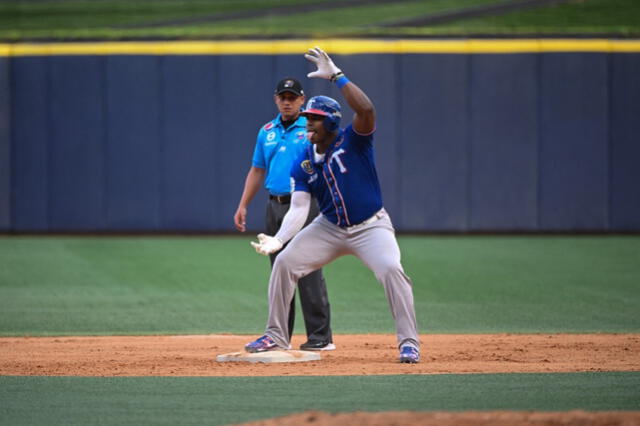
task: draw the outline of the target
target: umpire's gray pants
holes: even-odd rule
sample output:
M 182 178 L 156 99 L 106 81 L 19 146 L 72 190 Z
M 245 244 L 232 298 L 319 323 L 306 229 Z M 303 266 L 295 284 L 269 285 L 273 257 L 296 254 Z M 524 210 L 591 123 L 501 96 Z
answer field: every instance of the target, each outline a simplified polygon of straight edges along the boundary
M 289 345 L 287 322 L 290 306 L 298 279 L 342 256 L 351 254 L 361 259 L 374 273 L 379 282 L 383 285 L 396 326 L 398 345 L 409 345 L 419 348 L 419 339 L 417 330 L 411 280 L 405 274 L 400 261 L 401 257 L 391 220 L 383 209 L 380 219 L 366 225 L 357 226 L 350 229 L 337 227 L 321 215 L 296 235 L 279 255 L 274 263 L 269 284 L 269 316 L 265 333 L 274 339 L 278 346 L 285 348 Z

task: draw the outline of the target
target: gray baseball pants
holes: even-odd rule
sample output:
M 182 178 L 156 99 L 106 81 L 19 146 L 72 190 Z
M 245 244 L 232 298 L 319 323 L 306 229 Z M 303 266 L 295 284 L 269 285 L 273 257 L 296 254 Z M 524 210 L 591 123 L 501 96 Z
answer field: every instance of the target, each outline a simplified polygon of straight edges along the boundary
M 278 256 L 273 266 L 269 286 L 269 315 L 265 334 L 273 338 L 278 346 L 285 348 L 289 345 L 287 322 L 290 306 L 298 279 L 342 256 L 351 254 L 361 259 L 383 286 L 395 322 L 398 345 L 409 345 L 419 349 L 419 340 L 417 329 L 411 281 L 404 272 L 400 260 L 401 256 L 392 223 L 388 215 L 383 209 L 376 216 L 373 222 L 342 229 L 330 222 L 321 215 L 295 236 Z
M 321 269 L 309 273 L 298 281 L 298 289 L 307 337 L 309 342 L 334 342 L 330 325 L 330 307 L 325 280 Z M 290 204 L 281 204 L 269 199 L 266 212 L 266 234 L 275 235 L 281 226 L 284 217 L 290 208 Z M 294 291 L 289 312 L 288 327 L 288 335 L 290 339 L 294 330 L 295 314 L 295 289 Z M 305 226 L 318 216 L 319 212 L 316 200 L 312 199 L 311 204 Z M 280 252 L 269 255 L 273 267 L 273 265 Z

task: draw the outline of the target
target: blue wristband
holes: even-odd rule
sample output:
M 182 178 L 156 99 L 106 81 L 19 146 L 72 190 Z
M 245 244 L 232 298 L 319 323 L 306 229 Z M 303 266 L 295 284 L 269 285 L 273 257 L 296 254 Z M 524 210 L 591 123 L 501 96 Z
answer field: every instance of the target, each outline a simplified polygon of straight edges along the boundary
M 350 80 L 345 76 L 343 75 L 336 79 L 336 84 L 339 89 L 343 88 L 346 84 L 350 82 Z

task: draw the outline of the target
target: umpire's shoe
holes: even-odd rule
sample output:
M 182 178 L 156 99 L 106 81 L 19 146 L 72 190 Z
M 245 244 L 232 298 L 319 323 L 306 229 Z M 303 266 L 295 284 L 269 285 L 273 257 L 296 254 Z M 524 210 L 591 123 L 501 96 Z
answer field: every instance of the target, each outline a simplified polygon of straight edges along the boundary
M 263 336 L 252 342 L 248 343 L 245 347 L 245 351 L 252 353 L 262 352 L 280 349 L 275 342 L 271 337 L 267 335 L 263 335 Z
M 332 342 L 328 341 L 316 341 L 318 340 L 311 341 L 311 340 L 302 344 L 300 347 L 301 350 L 318 351 L 328 351 L 335 350 L 336 346 Z
M 406 345 L 401 347 L 400 352 L 400 363 L 418 363 L 420 358 L 418 349 L 411 346 Z

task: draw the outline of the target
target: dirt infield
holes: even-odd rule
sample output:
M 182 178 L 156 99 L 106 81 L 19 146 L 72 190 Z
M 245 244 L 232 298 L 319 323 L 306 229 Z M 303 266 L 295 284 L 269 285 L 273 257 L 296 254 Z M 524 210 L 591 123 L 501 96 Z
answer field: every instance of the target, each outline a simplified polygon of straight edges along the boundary
M 339 335 L 334 339 L 338 350 L 322 353 L 322 361 L 290 364 L 253 364 L 215 361 L 216 355 L 242 350 L 243 345 L 256 336 L 216 335 L 160 336 L 51 337 L 0 338 L 0 375 L 103 376 L 309 376 L 473 373 L 566 372 L 609 371 L 640 371 L 640 334 L 488 334 L 482 335 L 422 335 L 422 362 L 416 365 L 398 364 L 395 335 Z M 302 336 L 294 336 L 293 344 L 296 348 L 303 340 Z
M 307 412 L 282 417 L 243 424 L 243 426 L 295 426 L 299 425 L 330 426 L 450 426 L 557 426 L 563 425 L 596 426 L 612 426 L 616 425 L 627 426 L 634 426 L 640 424 L 640 412 L 589 412 L 581 411 L 559 412 L 540 412 L 488 411 L 476 412 L 470 411 L 461 413 L 443 412 L 391 412 L 373 413 L 365 412 L 345 413 Z

